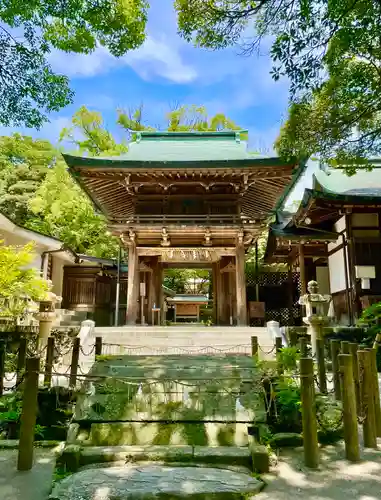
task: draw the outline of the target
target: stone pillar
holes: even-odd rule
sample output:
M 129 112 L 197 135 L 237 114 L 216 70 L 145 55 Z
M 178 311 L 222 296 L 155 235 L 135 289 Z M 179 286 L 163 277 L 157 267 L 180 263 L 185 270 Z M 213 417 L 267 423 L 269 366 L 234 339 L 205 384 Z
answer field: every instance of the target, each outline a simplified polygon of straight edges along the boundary
M 236 249 L 236 287 L 237 309 L 237 326 L 247 326 L 247 313 L 246 290 L 245 263 L 245 251 L 243 243 L 238 243 Z
M 136 245 L 132 243 L 129 245 L 128 256 L 128 277 L 127 300 L 127 304 L 126 323 L 129 325 L 135 325 L 137 321 L 138 314 L 139 286 L 139 270 L 138 255 Z

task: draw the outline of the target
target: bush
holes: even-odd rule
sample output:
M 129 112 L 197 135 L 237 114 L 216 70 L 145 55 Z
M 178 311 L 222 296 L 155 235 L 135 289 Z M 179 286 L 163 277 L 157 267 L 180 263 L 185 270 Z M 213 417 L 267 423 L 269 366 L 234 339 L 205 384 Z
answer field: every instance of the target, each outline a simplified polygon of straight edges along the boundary
M 58 440 L 63 441 L 66 439 L 67 429 L 71 419 L 74 394 L 70 389 L 59 387 L 48 389 L 49 388 L 39 389 L 38 396 L 38 411 L 35 430 L 35 440 Z M 19 436 L 20 420 L 22 408 L 22 392 L 20 391 L 0 397 L 0 436 L 4 439 L 17 439 Z

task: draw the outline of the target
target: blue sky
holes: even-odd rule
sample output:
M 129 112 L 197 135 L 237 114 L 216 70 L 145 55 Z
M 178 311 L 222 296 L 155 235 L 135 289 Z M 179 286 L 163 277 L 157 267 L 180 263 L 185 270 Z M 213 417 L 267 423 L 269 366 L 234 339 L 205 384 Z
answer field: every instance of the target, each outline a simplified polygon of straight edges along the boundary
M 172 6 L 174 0 L 151 0 L 148 21 L 147 39 L 142 47 L 117 60 L 104 49 L 100 48 L 90 55 L 78 55 L 55 52 L 51 54 L 50 61 L 55 71 L 69 76 L 75 95 L 73 104 L 51 116 L 51 121 L 41 131 L 21 130 L 26 133 L 56 142 L 61 129 L 69 124 L 72 115 L 82 104 L 101 112 L 109 129 L 122 138 L 123 132 L 115 126 L 116 108 L 128 109 L 144 103 L 144 121 L 156 127 L 165 127 L 164 114 L 176 104 L 194 104 L 207 106 L 209 114 L 223 112 L 241 126 L 249 130 L 250 148 L 267 154 L 272 153 L 272 145 L 286 114 L 288 93 L 288 81 L 273 82 L 270 75 L 271 61 L 268 53 L 269 43 L 262 46 L 260 54 L 247 57 L 239 54 L 239 47 L 216 52 L 195 48 L 177 36 L 176 16 Z M 2 135 L 10 130 L 1 129 Z

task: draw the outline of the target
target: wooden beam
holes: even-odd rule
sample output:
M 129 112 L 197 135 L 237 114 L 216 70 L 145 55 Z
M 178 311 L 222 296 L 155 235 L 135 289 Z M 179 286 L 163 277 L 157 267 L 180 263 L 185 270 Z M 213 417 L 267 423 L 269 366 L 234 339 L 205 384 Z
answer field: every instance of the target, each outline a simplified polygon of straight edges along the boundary
M 247 326 L 247 313 L 246 290 L 245 260 L 245 251 L 243 243 L 238 242 L 236 249 L 236 286 L 237 308 L 237 326 Z
M 300 280 L 301 282 L 301 294 L 303 295 L 307 293 L 306 273 L 305 262 L 304 247 L 303 243 L 299 243 L 298 249 L 299 259 Z
M 128 278 L 127 301 L 127 325 L 135 325 L 137 320 L 138 312 L 139 284 L 138 253 L 135 244 L 130 243 L 128 253 Z

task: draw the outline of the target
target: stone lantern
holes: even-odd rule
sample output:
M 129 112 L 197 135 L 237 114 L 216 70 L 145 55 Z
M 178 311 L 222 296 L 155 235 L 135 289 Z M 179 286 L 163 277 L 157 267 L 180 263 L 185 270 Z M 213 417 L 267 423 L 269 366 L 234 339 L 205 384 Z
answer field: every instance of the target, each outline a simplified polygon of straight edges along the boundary
M 327 313 L 329 305 L 332 299 L 332 295 L 324 295 L 319 293 L 318 288 L 318 283 L 315 281 L 310 281 L 307 287 L 308 293 L 300 297 L 299 304 L 305 307 L 305 317 L 303 317 L 304 323 L 308 325 L 308 332 L 311 336 L 312 355 L 316 355 L 317 349 L 317 339 L 323 339 L 323 327 L 329 324 L 330 320 Z
M 39 333 L 38 338 L 40 347 L 44 347 L 42 345 L 46 343 L 51 331 L 53 323 L 56 317 L 56 304 L 62 302 L 62 297 L 57 296 L 57 295 L 49 290 L 46 294 L 43 300 L 40 301 L 39 306 L 39 311 L 36 315 L 36 317 L 39 321 Z M 51 288 L 52 284 L 49 280 L 49 288 Z

